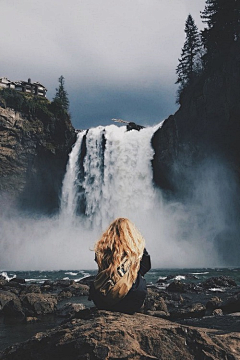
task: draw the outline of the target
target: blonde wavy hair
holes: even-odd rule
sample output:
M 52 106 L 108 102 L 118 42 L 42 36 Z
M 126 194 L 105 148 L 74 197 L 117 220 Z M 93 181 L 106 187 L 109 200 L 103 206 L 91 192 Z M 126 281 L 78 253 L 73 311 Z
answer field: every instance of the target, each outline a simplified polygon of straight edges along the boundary
M 101 237 L 95 245 L 94 249 L 96 256 L 96 261 L 98 265 L 99 271 L 103 270 L 108 269 L 108 275 L 111 276 L 115 273 L 125 257 L 131 259 L 130 273 L 133 283 L 136 279 L 140 265 L 140 261 L 142 257 L 145 246 L 145 241 L 140 232 L 131 221 L 126 218 L 116 218 L 110 225 L 107 230 L 103 233 Z

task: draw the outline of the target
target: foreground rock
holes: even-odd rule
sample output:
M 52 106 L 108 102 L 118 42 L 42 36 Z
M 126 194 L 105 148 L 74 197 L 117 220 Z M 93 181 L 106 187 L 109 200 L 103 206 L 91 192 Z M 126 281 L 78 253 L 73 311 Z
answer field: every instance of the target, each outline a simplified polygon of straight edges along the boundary
M 55 329 L 50 330 L 44 333 L 39 333 L 26 342 L 19 344 L 10 347 L 0 354 L 0 360 L 17 360 L 22 359 L 26 360 L 45 359 L 71 360 L 82 359 L 106 360 L 115 359 L 134 359 L 139 360 L 156 359 L 187 360 L 200 359 L 237 360 L 240 356 L 240 334 L 236 333 L 233 334 L 229 333 L 225 334 L 215 331 L 184 326 L 179 324 L 173 323 L 167 320 L 141 314 L 130 315 L 86 309 L 78 313 L 78 317 Z

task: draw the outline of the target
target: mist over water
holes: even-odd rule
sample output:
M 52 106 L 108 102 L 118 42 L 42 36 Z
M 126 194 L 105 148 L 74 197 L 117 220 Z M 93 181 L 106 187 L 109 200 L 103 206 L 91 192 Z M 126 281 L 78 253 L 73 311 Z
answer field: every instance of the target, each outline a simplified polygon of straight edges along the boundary
M 234 180 L 229 169 L 217 160 L 209 160 L 189 173 L 191 187 L 188 198 L 181 202 L 164 200 L 160 190 L 155 188 L 152 181 L 151 161 L 154 154 L 151 144 L 151 138 L 157 127 L 151 127 L 138 131 L 126 132 L 126 128 L 113 125 L 104 128 L 100 127 L 80 133 L 70 155 L 63 184 L 61 206 L 59 216 L 33 218 L 19 213 L 10 205 L 1 207 L 0 232 L 0 269 L 5 270 L 95 269 L 93 246 L 110 222 L 117 217 L 127 217 L 136 224 L 145 238 L 147 247 L 152 259 L 152 267 L 210 267 L 226 265 L 221 252 L 228 235 L 223 235 L 233 228 L 235 214 L 232 205 L 235 197 Z M 79 214 L 79 202 L 84 203 L 85 216 Z M 85 143 L 86 154 L 82 163 L 83 140 Z

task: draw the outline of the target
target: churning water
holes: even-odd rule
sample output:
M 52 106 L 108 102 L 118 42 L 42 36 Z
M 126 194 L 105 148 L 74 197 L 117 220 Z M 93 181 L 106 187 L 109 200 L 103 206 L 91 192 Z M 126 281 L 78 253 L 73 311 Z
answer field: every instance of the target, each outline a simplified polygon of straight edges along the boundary
M 1 270 L 17 270 L 92 269 L 96 268 L 92 249 L 102 232 L 115 217 L 127 217 L 136 224 L 146 240 L 147 248 L 151 255 L 153 267 L 210 267 L 226 265 L 219 260 L 215 244 L 216 235 L 225 231 L 227 226 L 226 207 L 221 204 L 228 197 L 224 185 L 216 186 L 218 179 L 224 179 L 225 172 L 211 166 L 211 171 L 197 173 L 195 186 L 192 192 L 193 196 L 188 203 L 173 202 L 165 201 L 160 190 L 154 187 L 151 161 L 154 155 L 150 139 L 159 126 L 145 128 L 140 131 L 127 131 L 125 126 L 119 127 L 111 125 L 106 127 L 99 127 L 80 132 L 70 154 L 63 183 L 60 210 L 59 215 L 51 218 L 42 217 L 38 219 L 24 216 L 18 213 L 8 214 L 1 217 L 0 232 L 1 237 L 0 250 Z M 226 196 L 222 197 L 223 190 Z
M 74 147 L 70 155 L 66 173 L 63 183 L 61 209 L 61 213 L 62 217 L 75 218 L 81 199 L 85 204 L 84 212 L 86 217 L 85 221 L 90 226 L 99 227 L 103 230 L 115 217 L 128 217 L 133 221 L 139 224 L 147 217 L 151 215 L 152 211 L 159 202 L 158 198 L 161 194 L 153 187 L 151 161 L 154 154 L 151 144 L 151 138 L 155 128 L 147 128 L 140 131 L 126 131 L 125 127 L 119 127 L 112 125 L 104 128 L 102 127 L 91 129 L 87 132 L 80 132 Z M 81 163 L 83 148 L 83 138 L 86 153 Z

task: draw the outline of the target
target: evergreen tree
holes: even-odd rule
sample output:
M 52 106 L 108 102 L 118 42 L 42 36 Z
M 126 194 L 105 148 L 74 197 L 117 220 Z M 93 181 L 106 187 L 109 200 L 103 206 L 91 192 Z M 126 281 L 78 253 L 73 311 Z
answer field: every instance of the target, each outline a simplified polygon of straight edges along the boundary
M 205 8 L 201 15 L 203 22 L 207 24 L 209 28 L 205 28 L 202 32 L 202 38 L 204 46 L 206 50 L 205 60 L 206 64 L 210 59 L 218 57 L 227 54 L 229 50 L 233 44 L 239 41 L 240 35 L 240 0 L 206 0 Z
M 179 59 L 179 63 L 177 67 L 176 72 L 178 76 L 176 83 L 180 83 L 182 89 L 186 87 L 186 86 L 193 77 L 193 75 L 198 73 L 201 68 L 201 51 L 202 47 L 200 35 L 193 19 L 191 15 L 189 14 L 185 24 L 185 30 L 186 38 L 181 54 L 181 59 Z
M 60 87 L 56 88 L 56 94 L 54 99 L 53 100 L 54 103 L 61 106 L 67 113 L 69 106 L 69 104 L 68 95 L 64 87 L 64 77 L 61 75 L 59 79 L 59 86 Z

